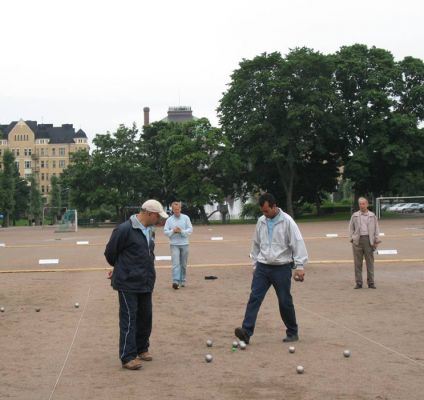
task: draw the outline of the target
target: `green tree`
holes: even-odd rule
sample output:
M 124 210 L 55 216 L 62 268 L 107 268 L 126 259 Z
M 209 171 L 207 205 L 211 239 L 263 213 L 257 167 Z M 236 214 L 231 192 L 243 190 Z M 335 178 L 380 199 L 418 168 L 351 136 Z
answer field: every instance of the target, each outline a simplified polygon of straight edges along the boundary
M 29 179 L 30 188 L 29 203 L 29 208 L 28 212 L 29 220 L 35 223 L 35 225 L 40 225 L 42 214 L 43 201 L 40 190 L 38 188 L 38 184 L 35 177 L 31 176 Z
M 52 176 L 51 181 L 50 201 L 51 213 L 51 217 L 54 224 L 56 224 L 58 219 L 59 217 L 60 219 L 62 205 L 61 190 L 60 184 L 59 182 L 59 178 L 55 176 Z
M 29 197 L 30 189 L 29 184 L 28 186 L 28 181 L 20 177 L 18 172 L 16 169 L 15 174 L 15 208 L 13 214 L 13 224 L 15 225 L 17 220 L 22 218 L 28 214 Z
M 352 180 L 356 198 L 361 194 L 370 194 L 374 197 L 383 194 L 400 193 L 404 190 L 410 191 L 402 180 L 406 173 L 416 170 L 422 170 L 423 148 L 423 132 L 418 128 L 423 116 L 423 103 L 424 95 L 423 84 L 424 70 L 422 61 L 408 57 L 398 64 L 389 51 L 357 44 L 352 46 L 342 47 L 336 55 L 336 82 L 341 101 L 344 106 L 345 129 L 349 139 L 349 155 L 345 160 L 345 177 Z
M 126 207 L 138 206 L 149 197 L 151 192 L 156 191 L 159 181 L 157 172 L 150 168 L 143 142 L 140 138 L 138 130 L 135 125 L 131 129 L 122 125 L 113 134 L 97 135 L 93 142 L 95 148 L 90 156 L 86 151 L 77 152 L 73 155 L 71 164 L 64 172 L 61 177 L 62 185 L 69 190 L 72 205 L 80 210 L 97 209 L 103 206 L 114 206 L 116 214 L 120 219 L 124 219 L 126 212 Z
M 334 87 L 333 76 L 335 67 L 333 58 L 306 48 L 293 49 L 284 59 L 279 53 L 263 54 L 251 60 L 243 60 L 238 68 L 232 75 L 229 88 L 221 100 L 218 111 L 223 129 L 243 162 L 245 167 L 240 177 L 239 187 L 243 193 L 259 190 L 267 190 L 284 199 L 288 213 L 293 214 L 293 201 L 302 201 L 302 194 L 295 187 L 306 179 L 314 183 L 314 198 L 321 191 L 335 186 L 340 158 L 344 155 L 345 145 L 341 129 L 340 108 Z M 315 174 L 312 180 L 311 173 Z
M 4 217 L 3 226 L 7 227 L 10 226 L 10 220 L 13 215 L 15 208 L 16 201 L 15 199 L 16 177 L 16 173 L 15 158 L 13 154 L 10 150 L 5 150 L 3 157 L 3 170 L 1 182 L 1 190 L 2 194 L 1 199 L 2 203 L 0 208 L 4 213 Z
M 168 205 L 174 199 L 184 200 L 185 205 L 196 209 L 206 223 L 207 219 L 204 209 L 204 205 L 222 201 L 226 196 L 235 194 L 233 183 L 240 169 L 240 163 L 237 155 L 233 153 L 229 142 L 220 129 L 212 127 L 207 119 L 200 119 L 183 123 L 173 123 L 162 125 L 151 142 L 152 138 L 147 135 L 143 137 L 146 142 L 148 149 L 160 149 L 161 153 L 157 157 L 162 174 L 162 182 L 166 188 L 163 194 Z

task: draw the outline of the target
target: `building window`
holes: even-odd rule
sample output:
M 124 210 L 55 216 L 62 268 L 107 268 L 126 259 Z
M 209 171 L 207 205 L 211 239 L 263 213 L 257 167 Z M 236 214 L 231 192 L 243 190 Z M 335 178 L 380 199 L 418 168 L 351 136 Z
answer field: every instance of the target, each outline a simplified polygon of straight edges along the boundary
M 19 161 L 15 161 L 15 165 L 18 170 L 19 170 Z
M 20 154 L 20 149 L 18 149 L 20 148 L 16 149 L 16 156 L 19 156 Z
M 56 154 L 55 150 L 57 149 L 53 148 L 52 149 L 52 156 L 54 156 L 56 155 L 55 152 Z
M 48 182 L 49 178 L 49 173 L 46 173 L 46 179 Z
M 52 168 L 56 168 L 56 161 L 54 160 L 52 160 Z
M 44 148 L 41 148 L 40 151 L 41 152 L 40 155 L 43 156 L 44 156 Z
M 28 156 L 28 151 L 25 147 L 24 152 L 24 156 Z
M 44 180 L 45 177 L 44 173 L 41 173 L 41 180 L 45 181 Z
M 65 168 L 65 160 L 59 160 L 59 168 Z
M 31 167 L 31 161 L 27 161 L 23 162 L 25 163 L 25 169 L 30 169 Z
M 46 188 L 46 192 L 49 193 L 49 185 L 47 185 Z
M 48 168 L 49 164 L 48 160 L 46 160 L 45 163 L 45 167 Z
M 59 156 L 65 156 L 65 148 L 59 148 Z
M 28 155 L 31 156 L 32 154 L 32 149 L 28 149 Z
M 45 188 L 43 184 L 41 187 L 41 192 L 44 193 L 45 193 Z
M 44 164 L 45 166 L 44 161 L 43 159 L 40 163 L 41 165 L 40 164 L 41 168 L 44 168 Z

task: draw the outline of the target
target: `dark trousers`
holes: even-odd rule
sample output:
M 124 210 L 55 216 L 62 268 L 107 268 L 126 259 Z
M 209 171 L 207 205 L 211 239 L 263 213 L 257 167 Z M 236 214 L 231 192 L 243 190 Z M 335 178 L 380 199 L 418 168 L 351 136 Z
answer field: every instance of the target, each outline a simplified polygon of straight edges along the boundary
M 251 292 L 246 311 L 242 327 L 246 330 L 250 337 L 253 335 L 256 321 L 259 310 L 263 300 L 271 284 L 274 288 L 278 298 L 280 315 L 286 327 L 286 333 L 288 336 L 297 335 L 298 329 L 293 301 L 290 291 L 291 287 L 292 268 L 292 264 L 287 264 L 279 266 L 272 266 L 264 264 L 258 262 L 252 279 Z
M 148 351 L 149 345 L 149 340 L 152 328 L 152 293 L 138 293 L 123 291 L 119 291 L 119 325 L 120 329 L 119 352 L 119 356 L 123 364 L 135 359 L 138 354 Z

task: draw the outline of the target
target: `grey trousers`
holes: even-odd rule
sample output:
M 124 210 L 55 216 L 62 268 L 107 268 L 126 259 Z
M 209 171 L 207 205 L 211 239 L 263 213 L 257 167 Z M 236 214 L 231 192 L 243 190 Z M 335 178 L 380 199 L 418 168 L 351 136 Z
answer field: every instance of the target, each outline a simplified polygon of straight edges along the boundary
M 365 257 L 366 264 L 367 268 L 367 281 L 368 285 L 374 284 L 374 257 L 373 250 L 374 250 L 369 241 L 369 236 L 360 236 L 359 243 L 358 245 L 352 243 L 354 261 L 355 279 L 357 284 L 362 285 L 363 281 L 362 278 L 362 274 L 363 258 Z

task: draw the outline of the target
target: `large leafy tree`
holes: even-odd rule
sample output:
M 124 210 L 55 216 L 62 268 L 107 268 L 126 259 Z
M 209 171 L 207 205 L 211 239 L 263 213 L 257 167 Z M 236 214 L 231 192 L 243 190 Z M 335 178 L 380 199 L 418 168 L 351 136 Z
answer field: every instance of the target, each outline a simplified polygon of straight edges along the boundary
M 62 195 L 60 183 L 59 178 L 56 176 L 52 176 L 51 181 L 51 188 L 50 195 L 49 204 L 51 208 L 50 215 L 52 220 L 55 225 L 57 222 L 58 217 L 60 217 L 62 205 Z
M 5 150 L 3 157 L 3 172 L 1 178 L 1 196 L 0 200 L 2 201 L 0 208 L 4 213 L 4 220 L 3 224 L 6 228 L 10 225 L 10 221 L 15 209 L 16 201 L 15 195 L 16 183 L 16 173 L 15 158 L 13 154 L 10 150 Z
M 16 168 L 15 175 L 15 192 L 14 196 L 15 200 L 15 206 L 13 216 L 13 224 L 15 224 L 17 220 L 27 215 L 28 211 L 29 200 L 30 188 L 28 184 L 28 181 L 19 176 L 17 169 Z
M 29 197 L 29 207 L 28 212 L 29 220 L 35 223 L 35 225 L 39 225 L 41 221 L 43 204 L 43 201 L 36 178 L 32 175 L 29 179 L 30 190 Z
M 260 189 L 274 192 L 278 197 L 286 199 L 286 210 L 293 215 L 293 202 L 304 199 L 299 188 L 306 179 L 314 184 L 313 193 L 307 196 L 317 199 L 321 191 L 335 188 L 339 162 L 346 148 L 342 133 L 338 98 L 335 91 L 333 79 L 334 59 L 307 48 L 293 49 L 284 59 L 279 53 L 263 54 L 251 60 L 243 60 L 238 68 L 232 75 L 229 88 L 222 98 L 218 109 L 221 123 L 224 131 L 244 163 L 245 167 L 239 181 L 241 192 L 247 192 Z
M 345 129 L 349 139 L 349 155 L 345 163 L 345 176 L 352 181 L 356 196 L 367 193 L 374 197 L 383 194 L 410 192 L 414 189 L 404 178 L 421 177 L 413 171 L 422 171 L 423 163 L 423 131 L 418 127 L 423 117 L 424 88 L 423 84 L 424 70 L 422 61 L 408 57 L 397 64 L 389 51 L 357 44 L 352 46 L 342 47 L 336 55 L 336 82 L 341 101 L 344 106 Z
M 240 165 L 238 156 L 232 152 L 230 144 L 220 129 L 212 127 L 207 119 L 200 119 L 183 123 L 160 124 L 145 130 L 143 137 L 146 143 L 146 148 L 154 151 L 149 159 L 155 160 L 155 164 L 161 170 L 161 183 L 163 187 L 164 200 L 168 203 L 175 199 L 183 200 L 187 206 L 196 208 L 204 220 L 207 220 L 203 206 L 215 202 L 221 202 L 226 197 L 234 194 L 234 182 L 239 173 Z M 154 128 L 157 132 L 152 135 Z
M 91 156 L 85 151 L 74 153 L 71 164 L 61 177 L 62 185 L 69 191 L 72 204 L 80 210 L 97 209 L 104 205 L 114 207 L 118 216 L 123 220 L 127 207 L 139 206 L 142 201 L 146 199 L 159 183 L 156 172 L 149 168 L 145 151 L 136 126 L 130 127 L 120 126 L 114 134 L 97 135 L 93 142 L 95 148 Z

